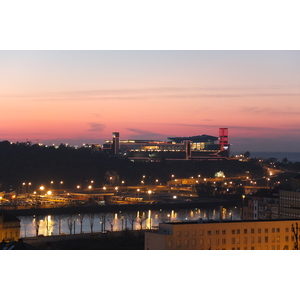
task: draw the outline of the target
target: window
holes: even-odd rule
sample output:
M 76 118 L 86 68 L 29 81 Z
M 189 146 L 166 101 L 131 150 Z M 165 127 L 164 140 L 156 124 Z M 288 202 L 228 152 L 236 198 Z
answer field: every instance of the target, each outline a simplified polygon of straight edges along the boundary
M 277 240 L 276 238 L 277 242 L 280 242 L 280 236 L 277 236 Z
M 244 247 L 244 250 L 247 250 L 247 247 Z
M 219 239 L 216 239 L 216 245 L 219 245 Z
M 177 233 L 177 237 L 180 237 L 181 236 L 181 232 L 179 230 Z
M 268 228 L 266 228 L 265 231 L 265 233 L 268 233 Z
M 258 228 L 258 233 L 261 233 L 261 228 Z
M 192 246 L 196 246 L 196 240 L 194 238 L 192 241 Z
M 293 243 L 294 239 L 294 236 L 291 236 L 291 240 Z
M 275 233 L 275 228 L 272 228 L 272 233 Z
M 239 244 L 240 244 L 240 238 L 236 238 L 236 243 Z
M 181 245 L 181 241 L 179 240 L 177 240 L 177 247 L 180 247 Z
M 226 244 L 226 239 L 222 239 L 222 243 L 223 245 Z
M 285 242 L 288 242 L 289 241 L 289 237 L 287 236 L 285 236 Z
M 277 227 L 276 232 L 280 232 L 280 228 L 278 228 Z
M 187 231 L 185 231 L 185 236 L 189 236 L 189 232 Z
M 207 231 L 207 235 L 211 235 L 211 231 Z
M 232 244 L 235 244 L 235 238 L 232 238 Z
M 203 239 L 200 239 L 199 242 L 200 246 L 203 246 Z
M 287 228 L 289 227 L 285 228 L 285 232 L 289 232 L 289 228 Z
M 232 250 L 235 250 L 235 247 L 232 247 Z
M 222 234 L 226 234 L 226 230 L 222 230 Z
M 240 234 L 240 229 L 237 229 L 237 234 Z
M 254 247 L 251 247 L 251 250 L 254 250 Z
M 184 244 L 186 248 L 187 246 L 188 248 L 189 241 L 186 239 Z
M 247 237 L 244 237 L 244 244 L 247 244 Z
M 272 245 L 272 250 L 275 250 L 275 245 Z
M 196 231 L 192 231 L 192 235 L 195 236 L 196 236 Z
M 275 242 L 275 236 L 272 236 L 272 242 Z
M 203 235 L 204 233 L 204 231 L 202 230 L 200 230 L 200 235 Z
M 220 233 L 220 231 L 218 230 L 216 230 L 216 235 L 219 235 Z
M 268 236 L 265 236 L 265 243 L 268 243 Z
M 232 230 L 232 234 L 235 234 L 235 230 Z
M 254 229 L 252 227 L 251 232 L 252 233 L 254 233 Z
M 251 243 L 254 243 L 254 237 L 251 237 Z
M 247 229 L 244 229 L 244 234 L 247 234 Z
M 258 239 L 258 243 L 261 243 L 261 237 L 259 235 Z

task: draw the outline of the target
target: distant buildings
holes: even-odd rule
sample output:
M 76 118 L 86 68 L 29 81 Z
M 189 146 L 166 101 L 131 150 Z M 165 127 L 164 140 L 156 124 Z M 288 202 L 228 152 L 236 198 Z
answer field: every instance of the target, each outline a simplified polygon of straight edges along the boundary
M 298 246 L 296 243 L 296 236 L 293 231 L 297 226 L 298 220 L 265 220 L 263 221 L 226 221 L 220 222 L 214 221 L 182 222 L 160 223 L 158 233 L 150 232 L 145 232 L 145 250 L 291 250 Z
M 248 199 L 247 202 L 247 206 L 244 207 L 244 220 L 259 220 L 278 219 L 279 217 L 279 207 L 278 198 L 256 197 L 252 197 L 252 199 Z
M 219 137 L 204 135 L 181 137 L 168 137 L 169 141 L 147 140 L 119 140 L 119 132 L 113 132 L 112 140 L 107 140 L 103 146 L 103 151 L 116 155 L 122 155 L 132 160 L 153 161 L 159 161 L 163 159 L 170 160 L 196 159 L 199 160 L 219 160 L 226 159 L 229 155 L 228 130 L 227 128 L 219 128 Z

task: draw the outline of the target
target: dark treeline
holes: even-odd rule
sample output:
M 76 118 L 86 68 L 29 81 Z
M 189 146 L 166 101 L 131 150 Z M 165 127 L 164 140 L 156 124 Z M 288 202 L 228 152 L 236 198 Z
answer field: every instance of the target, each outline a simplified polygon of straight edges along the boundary
M 23 182 L 31 182 L 33 190 L 40 185 L 50 185 L 50 181 L 54 181 L 53 188 L 59 188 L 59 181 L 63 181 L 63 188 L 73 188 L 79 184 L 83 186 L 88 185 L 89 180 L 94 180 L 94 187 L 100 187 L 109 183 L 108 172 L 117 174 L 120 182 L 124 180 L 126 185 L 131 185 L 140 184 L 143 175 L 145 175 L 145 184 L 154 184 L 157 178 L 160 183 L 164 184 L 171 179 L 171 174 L 178 178 L 186 178 L 200 174 L 202 178 L 205 177 L 214 177 L 215 172 L 222 171 L 228 176 L 244 175 L 247 170 L 252 174 L 263 175 L 263 170 L 259 164 L 255 162 L 223 161 L 165 161 L 152 163 L 144 162 L 133 162 L 127 159 L 116 157 L 112 157 L 100 151 L 96 151 L 92 148 L 82 147 L 77 149 L 69 146 L 61 145 L 57 148 L 50 146 L 41 146 L 37 144 L 25 143 L 11 143 L 3 140 L 0 144 L 0 190 L 19 190 Z

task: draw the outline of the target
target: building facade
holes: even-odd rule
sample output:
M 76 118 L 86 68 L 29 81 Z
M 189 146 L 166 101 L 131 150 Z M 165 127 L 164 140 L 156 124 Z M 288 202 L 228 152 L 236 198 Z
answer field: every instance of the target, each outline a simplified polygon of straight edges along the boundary
M 296 239 L 292 227 L 296 228 L 297 220 L 265 220 L 263 221 L 225 221 L 221 222 L 211 221 L 199 223 L 197 222 L 186 222 L 160 223 L 158 232 L 145 232 L 145 249 L 148 250 L 290 250 L 294 248 Z
M 279 191 L 279 208 L 280 218 L 283 219 L 291 219 L 300 218 L 300 192 L 296 191 L 281 191 L 283 190 Z
M 4 213 L 0 213 L 0 241 L 8 242 L 9 241 L 17 241 L 20 237 L 20 220 L 17 218 L 11 215 Z

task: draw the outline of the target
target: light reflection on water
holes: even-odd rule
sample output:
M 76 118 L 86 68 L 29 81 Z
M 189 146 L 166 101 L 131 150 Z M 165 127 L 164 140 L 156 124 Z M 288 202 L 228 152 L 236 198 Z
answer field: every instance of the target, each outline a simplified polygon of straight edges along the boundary
M 31 217 L 21 216 L 17 217 L 21 220 L 21 237 L 31 237 L 35 236 L 38 228 L 38 234 L 46 236 L 51 235 L 88 233 L 106 231 L 139 230 L 142 229 L 158 228 L 159 223 L 173 221 L 182 221 L 197 220 L 201 218 L 205 220 L 207 218 L 216 220 L 219 219 L 219 212 L 215 210 L 204 210 L 196 208 L 196 209 L 173 210 L 165 211 L 164 210 L 154 211 L 149 210 L 145 211 L 122 212 L 116 213 L 81 214 L 65 216 L 67 215 L 39 216 L 40 217 L 29 216 Z M 240 219 L 239 209 L 235 208 L 230 210 L 230 212 L 222 217 L 224 218 L 236 220 Z

